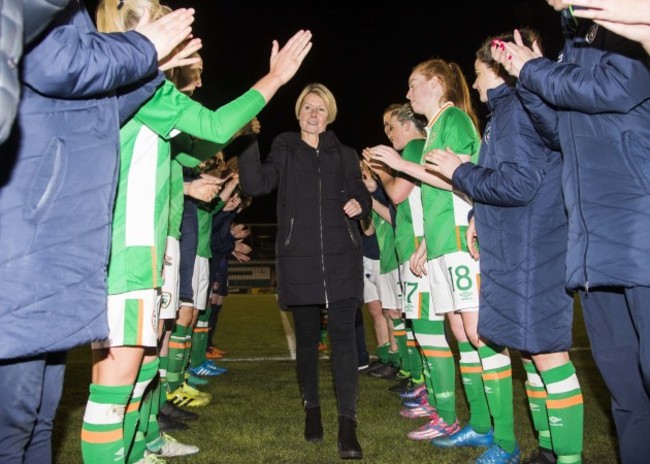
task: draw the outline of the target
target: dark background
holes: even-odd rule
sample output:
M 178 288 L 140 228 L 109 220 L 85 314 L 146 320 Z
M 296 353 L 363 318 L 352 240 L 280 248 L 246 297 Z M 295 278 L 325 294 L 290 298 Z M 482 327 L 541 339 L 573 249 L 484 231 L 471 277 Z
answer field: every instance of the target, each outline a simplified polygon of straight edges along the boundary
M 258 2 L 202 0 L 170 0 L 166 2 L 172 8 L 192 6 L 196 9 L 194 35 L 203 39 L 203 48 L 200 52 L 204 61 L 203 85 L 193 97 L 208 107 L 214 109 L 242 94 L 268 71 L 272 39 L 277 39 L 282 46 L 298 29 L 310 29 L 313 34 L 313 47 L 296 76 L 276 94 L 259 116 L 263 128 L 259 138 L 263 154 L 269 149 L 273 137 L 284 131 L 296 131 L 298 127 L 294 112 L 295 100 L 305 84 L 316 81 L 325 84 L 335 95 L 339 109 L 337 120 L 330 127 L 342 141 L 359 151 L 365 147 L 388 142 L 383 132 L 382 111 L 391 103 L 406 101 L 407 82 L 411 69 L 420 62 L 433 57 L 457 62 L 463 70 L 470 86 L 474 79 L 473 64 L 476 50 L 488 36 L 526 26 L 532 27 L 542 34 L 546 56 L 555 58 L 562 44 L 558 14 L 542 0 L 464 1 L 393 1 L 391 8 L 383 8 L 374 2 L 352 0 L 347 2 L 269 1 Z M 275 222 L 275 196 L 256 198 L 249 209 L 241 213 L 237 222 Z M 475 106 L 483 122 L 487 111 L 472 89 Z M 93 13 L 97 1 L 88 0 L 89 10 Z

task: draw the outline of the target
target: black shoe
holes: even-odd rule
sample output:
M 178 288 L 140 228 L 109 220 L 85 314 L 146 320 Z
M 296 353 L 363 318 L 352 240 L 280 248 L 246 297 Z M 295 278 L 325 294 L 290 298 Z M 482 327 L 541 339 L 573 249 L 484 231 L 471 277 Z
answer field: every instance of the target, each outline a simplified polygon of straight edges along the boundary
M 394 366 L 388 363 L 368 373 L 369 376 L 377 378 L 381 378 L 389 380 L 394 380 L 396 375 L 399 371 L 399 368 Z
M 410 378 L 406 378 L 401 380 L 387 389 L 391 392 L 398 393 L 398 394 L 404 392 L 410 388 L 411 384 L 411 380 Z
M 366 364 L 360 364 L 358 368 L 358 371 L 360 374 L 367 373 L 370 367 L 370 364 L 368 363 L 364 363 Z
M 371 362 L 368 367 L 364 372 L 367 374 L 369 374 L 373 371 L 384 366 L 385 365 L 381 362 L 377 360 L 372 362 Z
M 180 421 L 173 419 L 165 414 L 159 411 L 157 418 L 158 425 L 160 430 L 164 432 L 186 430 L 190 427 L 188 425 Z
M 361 447 L 357 439 L 356 432 L 356 428 L 357 424 L 355 420 L 344 416 L 339 416 L 338 447 L 339 455 L 341 459 L 362 459 L 363 455 Z
M 556 464 L 557 460 L 552 450 L 543 447 L 539 447 L 533 454 L 521 461 L 521 464 Z
M 185 410 L 171 403 L 168 402 L 160 408 L 160 413 L 164 414 L 168 417 L 174 420 L 179 421 L 195 421 L 200 417 L 197 413 Z
M 317 442 L 322 440 L 323 436 L 323 428 L 321 420 L 321 409 L 319 405 L 315 407 L 310 407 L 305 409 L 305 426 L 304 435 L 306 440 L 310 442 Z

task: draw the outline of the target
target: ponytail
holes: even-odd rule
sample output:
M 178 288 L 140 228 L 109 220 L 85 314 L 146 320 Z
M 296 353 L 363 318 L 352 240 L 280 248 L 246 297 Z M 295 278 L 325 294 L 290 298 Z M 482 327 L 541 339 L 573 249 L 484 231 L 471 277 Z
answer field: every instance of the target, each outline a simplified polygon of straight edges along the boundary
M 456 63 L 452 62 L 449 65 L 452 81 L 449 85 L 447 98 L 468 115 L 472 121 L 478 133 L 480 133 L 479 128 L 478 118 L 472 104 L 469 87 L 460 67 Z

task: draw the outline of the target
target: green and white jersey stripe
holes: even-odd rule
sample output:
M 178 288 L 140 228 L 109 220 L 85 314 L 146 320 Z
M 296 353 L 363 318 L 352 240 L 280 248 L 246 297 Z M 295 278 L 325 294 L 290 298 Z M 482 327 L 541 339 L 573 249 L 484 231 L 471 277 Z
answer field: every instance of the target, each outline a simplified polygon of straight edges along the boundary
M 180 240 L 180 228 L 182 220 L 184 200 L 184 183 L 183 172 L 181 164 L 173 158 L 171 162 L 170 179 L 170 211 L 168 231 L 168 235 L 177 239 Z
M 147 288 L 155 288 L 162 285 L 162 262 L 168 229 L 170 178 L 169 145 L 150 129 L 133 118 L 121 129 L 121 166 L 113 218 L 111 250 L 108 271 L 108 294 L 115 294 Z

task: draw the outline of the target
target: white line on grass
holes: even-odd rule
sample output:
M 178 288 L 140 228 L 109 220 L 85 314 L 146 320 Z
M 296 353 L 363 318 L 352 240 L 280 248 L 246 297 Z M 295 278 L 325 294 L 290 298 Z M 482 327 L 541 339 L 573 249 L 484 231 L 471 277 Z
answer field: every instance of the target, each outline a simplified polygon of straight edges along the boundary
M 271 361 L 292 361 L 296 359 L 288 356 L 274 356 L 276 357 L 270 356 L 272 357 L 259 357 L 239 358 L 235 358 L 221 359 L 217 360 L 218 363 L 227 362 L 248 362 Z
M 291 361 L 295 360 L 295 338 L 290 325 L 289 327 L 284 329 L 289 331 L 287 336 L 288 342 L 292 355 L 289 357 L 285 356 L 265 357 L 230 358 L 219 359 L 217 362 L 221 363 L 234 362 L 246 362 L 269 361 Z M 574 347 L 568 351 L 590 351 L 591 347 Z M 320 359 L 329 359 L 329 356 L 321 354 Z M 286 319 L 286 315 L 282 311 L 283 323 Z M 375 356 L 371 355 L 371 359 L 377 358 Z
M 295 360 L 296 358 L 296 347 L 295 334 L 286 314 L 286 311 L 280 311 L 282 322 L 286 335 L 289 350 L 290 354 L 290 359 Z
M 264 357 L 228 358 L 219 359 L 215 361 L 218 363 L 239 362 L 248 362 L 271 361 L 294 361 L 296 357 L 282 356 L 272 356 L 268 357 Z M 330 359 L 329 355 L 320 354 L 318 358 L 325 360 Z M 371 359 L 373 358 L 371 355 Z

